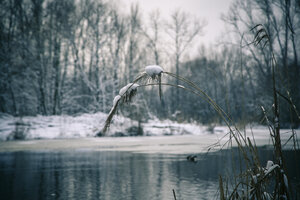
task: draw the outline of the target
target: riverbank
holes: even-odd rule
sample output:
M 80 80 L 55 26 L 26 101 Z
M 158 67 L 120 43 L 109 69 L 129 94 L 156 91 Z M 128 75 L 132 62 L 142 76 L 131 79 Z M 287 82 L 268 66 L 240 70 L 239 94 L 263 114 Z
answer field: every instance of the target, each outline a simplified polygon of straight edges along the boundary
M 229 136 L 225 133 L 219 133 L 217 134 L 187 135 L 160 136 L 132 137 L 112 137 L 90 138 L 55 139 L 15 141 L 4 141 L 0 142 L 0 152 L 32 151 L 61 151 L 65 150 L 69 151 L 124 151 L 142 153 L 156 153 L 179 154 L 199 153 L 208 151 L 209 149 L 212 151 L 220 149 L 229 140 Z M 271 145 L 271 141 L 267 131 L 267 130 L 262 129 L 253 130 L 256 146 L 266 146 Z M 289 140 L 290 136 L 289 132 L 282 130 L 282 143 L 284 149 L 291 149 L 293 144 L 292 140 Z M 248 131 L 248 137 L 252 139 L 252 134 Z M 297 131 L 297 138 L 300 138 L 300 131 Z M 234 142 L 232 146 L 235 146 Z
M 63 115 L 59 116 L 37 116 L 15 117 L 6 114 L 0 113 L 0 141 L 22 140 L 45 139 L 56 139 L 77 138 L 96 137 L 103 127 L 107 116 L 105 113 L 97 112 L 99 113 L 88 114 L 84 114 L 76 116 Z M 195 135 L 210 133 L 214 131 L 203 125 L 196 123 L 185 123 L 187 122 L 180 123 L 169 120 L 164 120 L 162 121 L 154 118 L 141 124 L 144 136 L 180 135 L 188 134 Z M 122 116 L 115 116 L 109 129 L 106 134 L 106 136 L 131 136 L 138 135 L 137 129 L 138 125 L 138 122 Z M 223 127 L 215 127 L 215 132 L 225 132 L 228 130 Z

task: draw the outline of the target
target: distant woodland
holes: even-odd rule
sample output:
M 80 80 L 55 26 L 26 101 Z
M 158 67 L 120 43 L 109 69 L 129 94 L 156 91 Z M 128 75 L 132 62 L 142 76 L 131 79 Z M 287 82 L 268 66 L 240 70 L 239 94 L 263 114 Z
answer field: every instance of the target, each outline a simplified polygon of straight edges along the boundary
M 270 36 L 277 63 L 276 72 L 278 93 L 280 101 L 280 115 L 282 127 L 299 126 L 300 122 L 291 101 L 299 111 L 300 105 L 300 65 L 298 60 L 300 51 L 300 0 L 234 0 L 229 11 L 222 16 L 227 31 L 217 45 L 209 47 L 195 47 L 196 42 L 204 39 L 205 19 L 197 19 L 180 10 L 175 10 L 169 18 L 163 18 L 158 9 L 147 15 L 141 12 L 138 4 L 131 5 L 129 11 L 125 12 L 114 2 L 98 0 L 1 0 L 0 5 L 0 112 L 16 116 L 35 115 L 74 115 L 82 113 L 109 112 L 114 97 L 121 87 L 132 81 L 147 65 L 154 64 L 162 66 L 164 70 L 173 72 L 194 82 L 217 102 L 231 118 L 242 124 L 253 122 L 260 124 L 266 124 L 261 106 L 265 108 L 267 115 L 272 113 L 271 50 L 263 41 L 257 45 L 251 44 L 258 31 L 250 30 L 258 24 L 263 24 Z M 162 102 L 159 97 L 157 87 L 153 86 L 139 91 L 133 103 L 122 108 L 119 112 L 133 119 L 145 121 L 151 116 L 189 122 L 194 121 L 202 123 L 221 123 L 221 120 L 209 104 L 193 94 L 179 89 L 163 86 Z M 190 48 L 198 48 L 197 55 L 193 57 L 189 56 Z M 182 83 L 163 79 L 164 82 L 173 82 L 178 85 Z

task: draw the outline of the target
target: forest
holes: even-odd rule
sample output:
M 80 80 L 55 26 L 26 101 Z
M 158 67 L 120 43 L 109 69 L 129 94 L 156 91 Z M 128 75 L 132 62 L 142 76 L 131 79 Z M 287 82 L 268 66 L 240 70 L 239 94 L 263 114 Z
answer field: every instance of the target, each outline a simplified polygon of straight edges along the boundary
M 131 4 L 129 12 L 125 12 L 114 1 L 92 0 L 2 0 L 0 4 L 0 112 L 18 116 L 55 115 L 75 115 L 84 113 L 109 112 L 114 97 L 122 87 L 133 80 L 139 72 L 143 71 L 145 66 L 152 64 L 159 65 L 169 71 L 193 81 L 215 101 L 236 122 L 242 124 L 255 123 L 264 125 L 264 114 L 261 107 L 265 107 L 267 115 L 272 115 L 272 90 L 271 51 L 263 42 L 253 45 L 254 38 L 260 33 L 253 29 L 257 24 L 262 24 L 268 32 L 276 60 L 277 93 L 280 101 L 280 119 L 282 127 L 299 127 L 300 121 L 297 117 L 297 110 L 300 106 L 300 65 L 298 59 L 300 48 L 300 0 L 233 0 L 229 11 L 223 14 L 222 18 L 228 29 L 222 40 L 216 45 L 195 47 L 195 43 L 202 40 L 206 24 L 205 19 L 198 19 L 179 9 L 174 11 L 169 18 L 163 18 L 159 10 L 154 10 L 148 15 L 143 14 L 138 4 Z M 163 119 L 167 118 L 181 122 L 190 122 L 195 121 L 205 124 L 219 124 L 223 121 L 208 104 L 192 94 L 187 93 L 177 88 L 162 87 L 162 102 L 155 86 L 138 94 L 133 103 L 122 108 L 119 112 L 124 116 L 144 121 L 153 116 Z M 190 56 L 189 51 L 192 47 L 198 49 L 195 56 Z

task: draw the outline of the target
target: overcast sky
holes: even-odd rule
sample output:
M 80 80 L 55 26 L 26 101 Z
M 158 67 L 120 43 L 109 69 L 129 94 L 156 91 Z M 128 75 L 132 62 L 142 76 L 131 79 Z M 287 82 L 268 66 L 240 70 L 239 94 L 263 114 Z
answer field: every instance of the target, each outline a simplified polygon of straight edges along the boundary
M 200 38 L 200 42 L 206 44 L 204 45 L 212 44 L 216 41 L 217 37 L 221 35 L 221 34 L 224 29 L 224 24 L 220 18 L 222 13 L 227 14 L 230 4 L 233 0 L 124 0 L 124 3 L 129 6 L 131 2 L 138 2 L 140 6 L 141 10 L 144 14 L 143 18 L 147 17 L 149 12 L 155 9 L 159 9 L 163 17 L 167 19 L 171 14 L 171 12 L 178 8 L 191 14 L 201 19 L 205 19 L 207 21 L 207 25 L 204 30 L 205 35 Z

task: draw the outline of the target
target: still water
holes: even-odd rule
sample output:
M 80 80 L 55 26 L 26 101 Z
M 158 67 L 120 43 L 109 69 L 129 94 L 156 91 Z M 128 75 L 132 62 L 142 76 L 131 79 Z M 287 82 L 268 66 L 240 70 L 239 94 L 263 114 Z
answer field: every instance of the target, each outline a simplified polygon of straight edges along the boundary
M 107 151 L 77 150 L 73 151 L 23 152 L 0 153 L 0 199 L 20 199 L 24 200 L 45 199 L 109 199 L 113 200 L 126 199 L 148 200 L 159 199 L 174 199 L 172 189 L 176 191 L 177 199 L 218 199 L 218 177 L 220 174 L 224 175 L 232 172 L 232 158 L 229 152 L 202 154 L 198 154 L 198 162 L 194 163 L 186 160 L 186 155 L 150 154 L 146 154 L 129 152 Z M 293 177 L 293 182 L 299 185 L 299 165 L 297 169 L 295 159 L 300 161 L 299 151 L 296 155 L 290 152 L 286 152 L 290 176 Z M 272 152 L 265 149 L 260 149 L 263 162 L 272 158 Z

